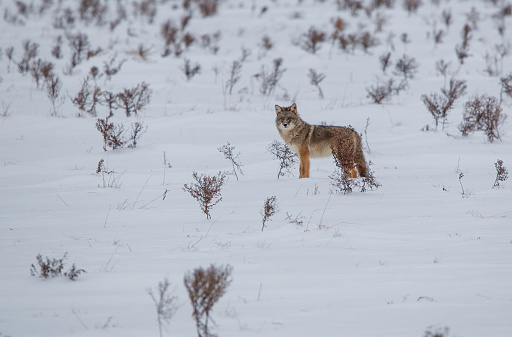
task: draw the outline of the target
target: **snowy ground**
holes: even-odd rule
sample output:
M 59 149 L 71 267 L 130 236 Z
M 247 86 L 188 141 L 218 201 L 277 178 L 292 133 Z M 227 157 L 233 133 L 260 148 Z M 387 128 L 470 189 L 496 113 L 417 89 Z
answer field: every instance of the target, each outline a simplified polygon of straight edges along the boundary
M 221 32 L 216 55 L 196 42 L 180 56 L 161 57 L 165 45 L 159 31 L 162 23 L 171 18 L 176 22 L 185 14 L 180 1 L 159 1 L 153 23 L 133 13 L 132 1 L 119 1 L 127 7 L 127 18 L 111 31 L 108 24 L 118 16 L 113 3 L 101 26 L 78 19 L 78 1 L 55 2 L 42 14 L 37 13 L 42 1 L 34 1 L 24 16 L 13 1 L 0 0 L 0 109 L 0 337 L 65 336 L 159 336 L 155 306 L 147 291 L 167 277 L 180 306 L 166 327 L 163 336 L 195 336 L 195 324 L 183 277 L 189 271 L 212 264 L 233 266 L 232 283 L 213 309 L 214 331 L 218 336 L 418 336 L 450 328 L 444 336 L 512 336 L 512 192 L 510 179 L 494 189 L 497 159 L 512 169 L 511 120 L 501 125 L 501 141 L 489 142 L 482 131 L 463 138 L 457 128 L 462 119 L 463 103 L 475 95 L 500 96 L 499 78 L 512 72 L 511 56 L 505 56 L 498 64 L 499 76 L 488 76 L 485 55 L 496 55 L 495 45 L 511 46 L 511 17 L 505 17 L 505 36 L 499 36 L 493 16 L 506 2 L 443 0 L 438 5 L 426 0 L 416 13 L 409 14 L 397 0 L 392 8 L 380 8 L 368 14 L 337 9 L 336 1 L 222 1 L 217 14 L 203 19 L 195 6 L 186 31 L 196 36 Z M 274 104 L 287 106 L 296 101 L 300 115 L 310 123 L 350 125 L 363 134 L 365 154 L 381 187 L 365 193 L 331 194 L 332 158 L 312 159 L 311 178 L 298 180 L 298 170 L 277 180 L 278 164 L 266 147 L 279 136 L 274 124 Z M 103 151 L 103 140 L 95 125 L 97 118 L 105 118 L 108 109 L 99 105 L 97 117 L 81 114 L 71 101 L 92 66 L 102 67 L 114 57 L 124 65 L 109 81 L 103 76 L 95 82 L 103 90 L 119 91 L 145 81 L 152 91 L 151 102 L 137 116 L 127 117 L 118 109 L 112 119 L 130 129 L 130 124 L 142 121 L 147 128 L 136 147 Z M 181 188 L 193 182 L 192 172 L 213 175 L 232 166 L 217 149 L 228 142 L 236 147 L 244 174 L 230 179 L 222 191 L 223 200 L 212 209 L 212 218 L 208 221 L 193 198 Z M 345 34 L 368 30 L 381 41 L 366 53 L 360 49 L 346 53 L 328 39 L 314 55 L 294 44 L 312 26 L 331 35 L 337 17 L 346 22 Z M 435 63 L 442 59 L 450 63 L 447 77 L 467 81 L 467 92 L 449 113 L 444 130 L 420 131 L 428 124 L 432 130 L 435 122 L 420 98 L 444 88 L 446 78 L 436 73 Z M 365 89 L 393 76 L 392 66 L 384 75 L 378 57 L 390 51 L 393 63 L 405 54 L 414 58 L 419 66 L 407 89 L 383 104 L 372 104 Z M 38 58 L 54 63 L 54 72 L 63 82 L 55 117 L 45 90 L 37 88 L 30 74 L 19 74 L 16 63 L 23 57 L 22 41 L 39 43 Z M 67 31 L 87 33 L 92 50 L 101 46 L 102 52 L 66 71 L 72 55 L 63 31 L 53 24 L 68 6 L 77 17 Z M 66 269 L 73 264 L 88 271 L 73 282 L 63 277 L 44 279 L 29 275 L 37 255 L 58 259 L 67 253 Z M 274 92 L 262 95 L 256 73 L 271 70 L 273 60 L 280 57 L 286 70 Z M 454 51 L 473 6 L 479 15 L 469 46 L 470 55 L 461 66 Z M 249 53 L 231 95 L 224 90 L 232 62 L 241 58 L 243 48 Z M 262 232 L 261 213 L 265 199 L 275 195 L 280 209 Z M 327 76 L 320 85 L 325 96 L 322 100 L 306 74 L 311 68 Z M 187 81 L 182 69 L 185 57 L 201 67 L 201 72 Z M 62 59 L 55 59 L 50 52 L 58 35 L 63 36 Z M 377 13 L 387 18 L 382 32 L 374 33 Z M 441 19 L 442 10 L 451 10 L 453 22 L 447 29 Z M 446 30 L 442 43 L 434 45 L 433 28 Z M 503 95 L 502 110 L 510 116 L 512 99 Z M 262 39 L 266 34 L 274 44 L 268 51 L 262 47 Z M 103 159 L 109 174 L 96 174 L 99 161 Z M 148 51 L 144 59 L 135 52 L 141 43 Z M 12 62 L 5 53 L 11 45 L 14 49 Z M 406 32 L 410 42 L 403 43 L 400 36 Z

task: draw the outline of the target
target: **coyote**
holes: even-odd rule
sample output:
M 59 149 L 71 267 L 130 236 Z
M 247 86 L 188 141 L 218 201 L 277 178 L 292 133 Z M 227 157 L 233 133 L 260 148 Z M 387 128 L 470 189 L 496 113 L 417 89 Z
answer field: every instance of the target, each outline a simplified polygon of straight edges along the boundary
M 300 118 L 297 112 L 297 107 L 294 102 L 290 107 L 281 107 L 275 104 L 276 118 L 276 126 L 282 138 L 292 151 L 299 154 L 300 160 L 299 178 L 309 178 L 310 164 L 310 157 L 323 157 L 334 155 L 346 176 L 354 178 L 358 175 L 364 178 L 367 174 L 367 168 L 365 158 L 362 149 L 361 139 L 358 133 L 351 128 L 335 126 L 309 125 Z

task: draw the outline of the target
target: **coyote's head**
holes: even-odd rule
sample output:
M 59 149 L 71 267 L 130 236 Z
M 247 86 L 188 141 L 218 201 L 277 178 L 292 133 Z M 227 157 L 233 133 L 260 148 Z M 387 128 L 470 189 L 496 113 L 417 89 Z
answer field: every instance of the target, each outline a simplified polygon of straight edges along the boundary
M 275 104 L 275 110 L 277 115 L 276 120 L 276 125 L 279 130 L 286 132 L 295 128 L 300 120 L 297 111 L 297 107 L 294 102 L 290 107 L 281 107 Z

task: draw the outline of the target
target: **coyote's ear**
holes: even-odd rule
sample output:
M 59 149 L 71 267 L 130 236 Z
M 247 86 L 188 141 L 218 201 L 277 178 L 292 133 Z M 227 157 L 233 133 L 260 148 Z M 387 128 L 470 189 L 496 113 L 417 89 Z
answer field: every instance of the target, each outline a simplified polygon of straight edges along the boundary
M 296 103 L 294 103 L 290 106 L 289 110 L 290 108 L 290 111 L 297 115 L 298 114 L 297 112 L 297 108 Z
M 275 110 L 277 115 L 278 115 L 282 112 L 282 108 L 280 106 L 276 105 L 275 106 Z

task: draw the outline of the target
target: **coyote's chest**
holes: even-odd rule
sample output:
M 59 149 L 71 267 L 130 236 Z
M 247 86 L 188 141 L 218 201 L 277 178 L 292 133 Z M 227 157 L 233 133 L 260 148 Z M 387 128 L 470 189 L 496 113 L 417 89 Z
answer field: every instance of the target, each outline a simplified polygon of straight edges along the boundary
M 285 133 L 280 133 L 283 139 L 293 152 L 300 154 L 302 152 L 308 152 L 311 157 L 326 157 L 332 155 L 331 141 L 331 137 L 318 137 L 318 130 L 314 130 L 318 127 L 307 125 L 307 127 Z

